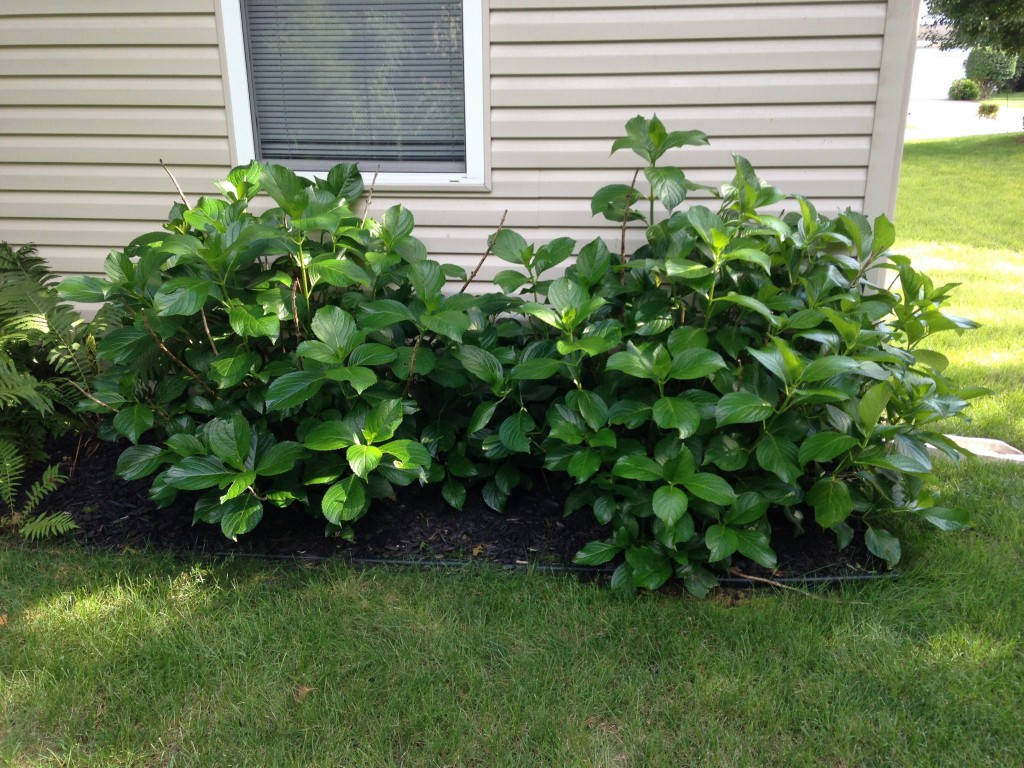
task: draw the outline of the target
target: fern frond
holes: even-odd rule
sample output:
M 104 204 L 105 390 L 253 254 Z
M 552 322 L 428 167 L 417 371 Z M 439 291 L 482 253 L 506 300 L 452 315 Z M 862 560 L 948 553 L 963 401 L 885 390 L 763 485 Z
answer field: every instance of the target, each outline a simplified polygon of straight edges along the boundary
M 26 461 L 22 453 L 14 442 L 6 439 L 0 439 L 0 497 L 12 513 L 15 509 L 15 504 L 18 492 L 23 478 Z
M 56 512 L 32 518 L 23 522 L 20 527 L 20 532 L 23 537 L 31 541 L 64 535 L 79 527 L 68 512 Z
M 44 471 L 39 479 L 26 491 L 26 500 L 21 512 L 27 515 L 31 515 L 44 498 L 59 487 L 67 478 L 61 474 L 59 465 L 50 465 Z
M 0 406 L 8 408 L 25 405 L 29 406 L 41 414 L 46 415 L 53 412 L 53 403 L 47 392 L 47 387 L 30 374 L 19 370 L 4 356 L 0 356 Z

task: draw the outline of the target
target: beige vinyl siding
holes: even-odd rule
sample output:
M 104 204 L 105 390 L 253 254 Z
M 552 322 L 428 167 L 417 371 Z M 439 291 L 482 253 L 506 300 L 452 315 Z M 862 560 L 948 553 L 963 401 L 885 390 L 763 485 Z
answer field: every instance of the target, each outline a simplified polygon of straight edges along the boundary
M 215 191 L 211 181 L 222 176 L 231 163 L 224 102 L 217 22 L 213 0 L 92 0 L 78 4 L 61 0 L 5 0 L 0 5 L 0 153 L 0 237 L 14 243 L 34 242 L 56 268 L 65 272 L 99 272 L 107 252 L 158 226 L 178 196 L 160 164 L 161 159 L 173 168 L 176 177 L 192 200 Z
M 808 195 L 826 212 L 846 207 L 891 210 L 893 200 L 884 183 L 898 157 L 902 81 L 910 75 L 902 52 L 916 0 L 589 0 L 484 0 L 489 190 L 377 191 L 370 215 L 398 202 L 416 215 L 419 235 L 436 258 L 473 268 L 506 210 L 506 225 L 539 242 L 566 235 L 585 242 L 602 233 L 618 246 L 618 228 L 589 215 L 589 196 L 602 185 L 629 182 L 635 164 L 628 152 L 609 155 L 610 146 L 632 115 L 657 113 L 670 128 L 705 130 L 713 142 L 706 148 L 688 148 L 672 155 L 695 182 L 716 184 L 728 179 L 733 151 L 747 156 L 765 179 L 785 190 Z M 0 236 L 14 243 L 33 241 L 60 271 L 99 272 L 106 251 L 158 226 L 177 195 L 158 161 L 168 163 L 189 197 L 215 192 L 212 183 L 233 163 L 216 0 L 90 0 L 6 0 L 0 6 Z M 505 265 L 492 258 L 478 276 L 485 281 Z

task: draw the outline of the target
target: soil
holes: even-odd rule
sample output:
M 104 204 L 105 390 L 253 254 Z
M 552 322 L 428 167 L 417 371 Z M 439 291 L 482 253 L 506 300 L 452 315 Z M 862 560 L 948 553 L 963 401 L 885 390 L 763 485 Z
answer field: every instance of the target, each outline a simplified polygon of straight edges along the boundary
M 504 565 L 576 570 L 601 575 L 611 572 L 615 563 L 603 568 L 583 568 L 572 564 L 573 555 L 587 542 L 608 537 L 608 529 L 598 523 L 587 509 L 564 517 L 562 495 L 539 478 L 532 491 L 513 494 L 504 513 L 494 512 L 472 488 L 461 512 L 445 504 L 437 486 L 399 488 L 397 498 L 375 500 L 372 510 L 354 525 L 355 541 L 324 536 L 324 522 L 300 510 L 270 509 L 254 531 L 233 542 L 225 538 L 218 527 L 205 524 L 192 525 L 192 499 L 185 493 L 170 507 L 159 509 L 148 498 L 149 479 L 126 482 L 115 477 L 116 460 L 127 445 L 93 441 L 79 446 L 76 439 L 66 439 L 51 446 L 51 456 L 60 457 L 68 481 L 47 497 L 41 511 L 68 511 L 80 527 L 73 535 L 84 546 L 111 551 L 159 551 L 187 557 L 236 555 L 309 560 L 344 558 L 359 563 L 397 561 L 420 564 L 478 561 Z M 836 550 L 834 535 L 809 525 L 805 534 L 794 536 L 789 522 L 775 523 L 772 544 L 780 564 L 773 572 L 737 556 L 723 583 L 762 583 L 756 579 L 809 580 L 859 578 L 880 572 L 882 565 L 865 550 L 860 536 L 841 553 Z

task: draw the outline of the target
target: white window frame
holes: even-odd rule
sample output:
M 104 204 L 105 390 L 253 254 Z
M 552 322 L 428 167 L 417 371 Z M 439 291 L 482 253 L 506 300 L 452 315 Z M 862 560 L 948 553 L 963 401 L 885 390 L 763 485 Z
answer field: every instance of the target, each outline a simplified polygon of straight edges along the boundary
M 463 0 L 463 26 L 466 148 L 467 170 L 462 173 L 423 173 L 410 172 L 378 174 L 375 187 L 382 190 L 424 188 L 435 190 L 444 188 L 463 189 L 469 187 L 486 188 L 488 183 L 485 159 L 484 28 L 482 0 Z M 256 157 L 256 153 L 250 97 L 250 86 L 245 47 L 240 0 L 218 0 L 223 38 L 224 70 L 228 100 L 228 117 L 233 164 L 246 164 Z M 311 177 L 325 174 L 297 166 L 292 169 L 303 175 Z M 364 181 L 369 184 L 374 174 L 364 172 Z

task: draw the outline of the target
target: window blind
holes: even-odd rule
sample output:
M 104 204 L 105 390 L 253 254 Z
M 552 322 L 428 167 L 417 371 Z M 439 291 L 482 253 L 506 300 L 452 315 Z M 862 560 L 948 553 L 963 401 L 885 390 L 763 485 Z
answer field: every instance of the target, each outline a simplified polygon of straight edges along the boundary
M 466 164 L 464 62 L 461 0 L 244 0 L 242 5 L 256 145 L 259 158 L 313 171 L 327 169 L 339 162 L 357 162 L 362 172 L 465 172 Z

